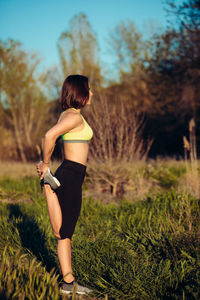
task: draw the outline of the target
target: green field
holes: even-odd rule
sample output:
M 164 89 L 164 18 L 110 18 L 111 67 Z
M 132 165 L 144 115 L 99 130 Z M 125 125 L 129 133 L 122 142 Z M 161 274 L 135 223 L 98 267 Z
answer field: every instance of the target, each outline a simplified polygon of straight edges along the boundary
M 153 187 L 142 201 L 133 199 L 126 198 L 126 194 L 120 198 L 110 198 L 109 202 L 96 199 L 88 194 L 90 175 L 89 171 L 84 184 L 82 211 L 72 241 L 72 251 L 73 269 L 76 277 L 80 283 L 93 289 L 96 293 L 88 299 L 104 298 L 104 299 L 200 299 L 200 199 L 189 193 L 181 193 L 177 187 L 177 183 L 186 172 L 182 166 L 174 163 L 175 167 L 169 165 L 157 167 L 153 166 L 146 171 L 140 166 L 146 179 L 156 179 L 160 187 L 157 193 L 153 193 Z M 30 175 L 22 176 L 18 179 L 8 175 L 1 174 L 0 181 L 0 253 L 1 257 L 0 278 L 0 299 L 64 299 L 59 293 L 58 283 L 61 279 L 59 265 L 56 253 L 56 240 L 51 231 L 44 194 L 41 192 L 38 177 Z

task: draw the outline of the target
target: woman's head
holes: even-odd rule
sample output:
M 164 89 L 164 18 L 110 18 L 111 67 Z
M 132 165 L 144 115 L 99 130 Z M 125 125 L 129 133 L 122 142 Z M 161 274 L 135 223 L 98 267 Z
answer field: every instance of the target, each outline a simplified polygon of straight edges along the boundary
M 90 93 L 89 82 L 87 77 L 82 75 L 69 75 L 65 80 L 63 84 L 61 94 L 61 98 L 60 100 L 62 109 L 65 110 L 68 108 L 73 107 L 78 109 L 84 107 L 87 103 L 90 98 Z

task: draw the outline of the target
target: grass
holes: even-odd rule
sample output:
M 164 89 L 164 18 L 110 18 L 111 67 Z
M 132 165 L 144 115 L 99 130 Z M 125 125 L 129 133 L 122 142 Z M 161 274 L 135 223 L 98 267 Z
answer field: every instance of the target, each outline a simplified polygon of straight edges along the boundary
M 81 214 L 72 241 L 72 259 L 74 273 L 80 283 L 92 288 L 95 292 L 89 299 L 103 298 L 108 299 L 200 299 L 200 200 L 191 194 L 178 192 L 176 188 L 186 172 L 183 163 L 175 163 L 169 162 L 157 162 L 138 166 L 139 174 L 148 180 L 150 178 L 158 182 L 161 189 L 157 194 L 150 193 L 140 201 L 131 200 L 121 196 L 116 202 L 113 197 L 105 204 L 101 201 L 95 200 L 87 195 L 87 179 L 84 185 L 84 196 Z M 51 231 L 44 194 L 40 190 L 38 178 L 31 175 L 17 179 L 8 174 L 0 176 L 0 254 L 1 258 L 0 277 L 0 299 L 68 299 L 59 294 L 58 283 L 60 279 L 60 270 L 56 252 L 56 240 Z M 71 299 L 76 299 L 74 294 Z M 4 202 L 5 198 L 10 200 Z

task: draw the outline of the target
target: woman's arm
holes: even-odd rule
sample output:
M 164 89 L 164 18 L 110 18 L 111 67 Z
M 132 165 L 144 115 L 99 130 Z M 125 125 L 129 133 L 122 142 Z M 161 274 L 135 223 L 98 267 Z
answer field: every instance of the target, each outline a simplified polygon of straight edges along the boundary
M 44 137 L 42 145 L 43 155 L 43 163 L 44 164 L 40 165 L 41 175 L 40 179 L 42 179 L 47 171 L 49 162 L 55 146 L 55 143 L 58 137 L 63 134 L 78 126 L 82 124 L 82 119 L 80 115 L 76 113 L 72 112 L 67 112 L 69 113 L 65 113 L 65 114 L 62 118 L 57 124 L 47 131 Z
M 42 145 L 43 159 L 43 163 L 47 165 L 49 164 L 51 156 L 53 152 L 55 146 L 55 142 L 54 139 L 47 138 L 49 137 L 45 134 L 44 138 L 43 139 Z

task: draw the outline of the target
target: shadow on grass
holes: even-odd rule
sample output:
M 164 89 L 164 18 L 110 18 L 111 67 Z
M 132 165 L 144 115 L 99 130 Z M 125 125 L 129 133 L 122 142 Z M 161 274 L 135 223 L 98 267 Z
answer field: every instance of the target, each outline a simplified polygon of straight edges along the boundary
M 50 250 L 46 247 L 46 239 L 45 235 L 40 229 L 36 221 L 33 216 L 28 216 L 27 214 L 22 212 L 18 204 L 10 204 L 8 207 L 10 212 L 9 215 L 9 219 L 14 223 L 18 230 L 19 231 L 22 247 L 28 249 L 32 254 L 36 256 L 37 260 L 42 262 L 48 272 L 53 268 L 57 269 L 57 264 L 55 258 L 55 254 Z M 14 220 L 20 217 L 22 219 L 21 222 L 17 222 Z

